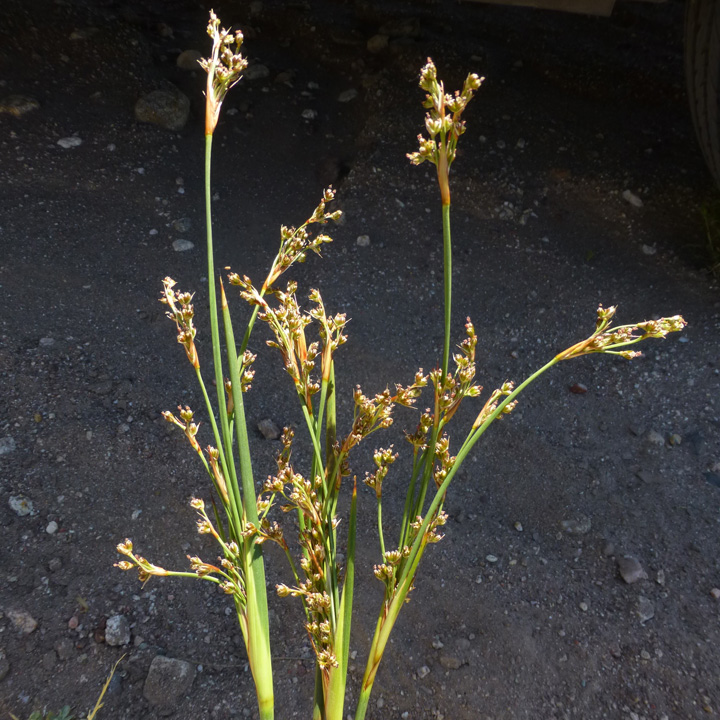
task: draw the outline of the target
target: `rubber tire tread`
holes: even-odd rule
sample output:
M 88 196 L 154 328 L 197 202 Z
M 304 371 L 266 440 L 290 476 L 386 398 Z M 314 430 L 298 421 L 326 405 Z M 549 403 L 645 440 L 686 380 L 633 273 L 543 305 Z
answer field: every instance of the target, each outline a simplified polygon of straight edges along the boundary
M 693 122 L 699 143 L 707 165 L 719 186 L 720 183 L 720 0 L 687 0 L 685 22 L 685 64 L 687 88 Z

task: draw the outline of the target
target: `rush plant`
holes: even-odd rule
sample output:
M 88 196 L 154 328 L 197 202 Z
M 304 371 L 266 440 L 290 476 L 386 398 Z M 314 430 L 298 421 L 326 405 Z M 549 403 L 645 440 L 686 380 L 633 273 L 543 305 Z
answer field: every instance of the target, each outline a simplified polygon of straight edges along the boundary
M 374 450 L 374 469 L 363 480 L 376 494 L 379 556 L 373 572 L 385 589 L 355 709 L 355 720 L 364 719 L 377 671 L 398 616 L 409 596 L 426 548 L 442 539 L 446 493 L 465 459 L 493 422 L 512 411 L 523 389 L 556 364 L 589 354 L 614 354 L 630 360 L 640 354 L 632 347 L 647 338 L 661 338 L 684 327 L 681 316 L 612 327 L 616 307 L 598 309 L 594 330 L 587 338 L 560 352 L 516 387 L 510 380 L 491 392 L 478 409 L 475 420 L 452 451 L 448 428 L 462 402 L 480 397 L 482 389 L 475 381 L 476 330 L 468 317 L 463 341 L 451 352 L 451 289 L 450 171 L 465 124 L 461 116 L 483 80 L 471 73 L 458 93 L 447 94 L 430 59 L 420 73 L 420 86 L 426 93 L 426 136 L 419 135 L 419 149 L 408 156 L 413 164 L 435 164 L 441 199 L 444 258 L 444 342 L 442 359 L 431 372 L 417 371 L 410 383 L 367 396 L 358 385 L 354 390 L 354 416 L 342 424 L 336 416 L 335 357 L 345 340 L 346 315 L 328 313 L 319 290 L 310 290 L 308 310 L 298 299 L 298 286 L 293 280 L 280 287 L 279 279 L 292 265 L 319 251 L 331 238 L 316 229 L 341 215 L 327 210 L 335 192 L 327 189 L 313 214 L 299 227 L 281 227 L 279 249 L 261 285 L 234 272 L 227 279 L 251 309 L 240 341 L 236 339 L 223 281 L 216 276 L 213 251 L 210 182 L 212 139 L 226 92 L 238 82 L 247 63 L 240 53 L 242 34 L 223 30 L 213 12 L 207 29 L 213 41 L 212 54 L 201 63 L 207 72 L 206 109 L 206 193 L 208 285 L 215 401 L 207 388 L 195 339 L 193 295 L 176 290 L 173 279 L 164 279 L 162 298 L 201 388 L 214 444 L 201 447 L 195 414 L 188 406 L 163 416 L 183 432 L 206 471 L 214 491 L 211 511 L 199 497 L 190 502 L 198 515 L 197 531 L 215 539 L 221 555 L 215 564 L 190 556 L 190 571 L 167 571 L 135 553 L 130 539 L 118 545 L 120 569 L 138 569 L 142 582 L 153 576 L 193 577 L 218 584 L 233 600 L 256 688 L 261 720 L 274 718 L 270 637 L 262 546 L 269 541 L 279 544 L 288 559 L 289 581 L 277 586 L 278 595 L 298 598 L 303 606 L 306 629 L 316 657 L 313 720 L 344 720 L 355 578 L 355 539 L 358 516 L 356 482 L 346 489 L 355 447 L 392 424 L 396 406 L 414 407 L 425 390 L 430 396 L 413 432 L 405 435 L 413 456 L 402 518 L 391 542 L 382 517 L 383 483 L 398 455 L 392 445 Z M 308 444 L 311 459 L 300 467 L 293 463 L 294 430 L 285 428 L 276 468 L 256 497 L 244 398 L 252 382 L 254 357 L 247 344 L 258 319 L 270 329 L 268 344 L 279 352 L 305 419 L 300 435 Z M 350 493 L 345 560 L 338 552 L 339 501 L 342 493 Z M 273 512 L 278 507 L 297 516 L 298 538 L 290 544 Z

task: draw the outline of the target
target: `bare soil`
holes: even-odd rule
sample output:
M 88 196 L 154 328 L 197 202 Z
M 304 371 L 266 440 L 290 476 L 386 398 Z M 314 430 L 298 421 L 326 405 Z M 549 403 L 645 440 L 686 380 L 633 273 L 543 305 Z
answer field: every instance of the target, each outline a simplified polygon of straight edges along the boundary
M 321 260 L 313 256 L 293 274 L 303 291 L 319 286 L 329 309 L 350 314 L 350 341 L 337 357 L 341 423 L 347 426 L 355 383 L 372 393 L 436 364 L 442 344 L 442 261 L 439 198 L 430 168 L 410 166 L 406 158 L 424 124 L 417 73 L 430 55 L 451 89 L 471 70 L 488 78 L 467 112 L 468 127 L 452 176 L 456 337 L 470 314 L 480 335 L 479 378 L 489 391 L 507 379 L 521 380 L 559 351 L 592 331 L 597 304 L 620 304 L 620 322 L 681 313 L 690 323 L 683 337 L 645 345 L 645 357 L 630 363 L 600 356 L 562 365 L 526 392 L 517 411 L 487 434 L 450 491 L 446 538 L 429 551 L 380 670 L 368 716 L 376 719 L 712 718 L 720 709 L 718 600 L 720 493 L 720 308 L 716 282 L 703 267 L 704 230 L 700 207 L 716 193 L 694 140 L 684 92 L 681 4 L 622 4 L 610 20 L 452 2 L 266 2 L 215 4 L 219 17 L 246 30 L 248 55 L 269 69 L 269 77 L 244 81 L 230 94 L 217 135 L 214 180 L 218 264 L 260 279 L 277 248 L 279 225 L 303 222 L 330 181 L 347 216 Z M 6 438 L 0 458 L 0 711 L 4 717 L 71 704 L 78 715 L 92 707 L 109 668 L 125 652 L 99 717 L 123 719 L 255 717 L 256 709 L 240 635 L 228 601 L 202 582 L 154 581 L 145 586 L 114 568 L 116 543 L 129 536 L 146 558 L 182 570 L 186 553 L 214 553 L 196 534 L 189 497 L 209 493 L 201 466 L 159 413 L 180 403 L 202 407 L 191 370 L 157 299 L 165 275 L 196 293 L 200 351 L 208 358 L 203 246 L 203 76 L 176 68 L 180 51 L 208 48 L 204 2 L 5 0 L 0 11 L 0 95 L 30 95 L 41 107 L 20 117 L 0 113 L 0 373 L 0 437 Z M 298 603 L 271 595 L 278 719 L 310 716 L 313 665 Z M 373 495 L 363 487 L 349 709 L 353 706 L 382 593 L 371 567 L 379 559 Z M 255 338 L 259 374 L 247 400 L 249 419 L 302 427 L 290 384 L 259 330 Z M 142 695 L 148 667 L 156 654 L 191 661 L 199 670 L 192 686 L 173 708 L 153 708 Z M 192 98 L 191 119 L 180 133 L 136 122 L 132 109 L 140 95 L 172 83 Z M 390 526 L 403 509 L 403 464 L 388 478 L 384 513 Z M 122 613 L 129 620 L 133 637 L 127 647 L 110 647 L 103 638 L 106 619 Z M 252 437 L 257 478 L 271 472 L 278 442 Z M 366 48 L 384 22 L 412 19 L 378 54 Z M 620 577 L 618 559 L 635 556 L 648 576 L 630 585 Z M 288 579 L 282 556 L 268 552 L 269 583 Z M 415 424 L 408 413 L 380 443 L 403 445 L 400 431 Z M 38 622 L 32 633 L 19 632 L 11 618 L 20 610 Z M 456 444 L 478 410 L 468 406 L 456 419 Z M 360 478 L 368 468 L 368 446 L 352 468 Z M 190 252 L 173 251 L 177 238 L 196 243 Z M 29 501 L 27 516 L 16 513 L 10 499 Z M 59 138 L 81 137 L 82 145 L 62 149 Z M 247 311 L 235 297 L 232 310 L 240 322 Z M 622 197 L 627 189 L 643 202 L 638 208 Z M 352 88 L 358 97 L 339 103 L 340 94 Z

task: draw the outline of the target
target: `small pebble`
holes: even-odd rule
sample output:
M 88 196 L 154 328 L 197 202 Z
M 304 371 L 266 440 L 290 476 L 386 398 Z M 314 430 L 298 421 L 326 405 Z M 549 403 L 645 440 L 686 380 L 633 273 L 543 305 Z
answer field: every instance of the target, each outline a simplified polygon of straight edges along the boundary
M 560 525 L 563 531 L 570 535 L 585 535 L 591 530 L 592 524 L 591 518 L 584 515 L 580 515 L 576 518 L 561 521 Z
M 580 383 L 575 383 L 569 387 L 570 391 L 575 394 L 584 394 L 587 392 L 587 388 L 584 384 Z
M 54 521 L 50 521 L 46 527 L 46 533 L 51 535 L 55 534 L 58 530 L 58 524 L 57 522 L 53 520 Z
M 184 51 L 177 56 L 176 63 L 177 67 L 183 70 L 190 71 L 200 70 L 202 69 L 198 62 L 204 56 L 198 50 L 190 49 Z
M 0 456 L 10 453 L 16 450 L 16 443 L 13 437 L 7 436 L 0 439 Z
M 622 194 L 622 198 L 627 202 L 633 206 L 639 208 L 643 206 L 643 202 L 640 198 L 627 188 Z
M 55 343 L 56 342 L 54 338 L 50 337 L 44 337 L 39 340 L 39 346 L 42 347 L 52 347 Z
M 641 596 L 638 598 L 637 613 L 642 624 L 643 623 L 653 618 L 655 614 L 654 604 L 647 598 Z
M 62 138 L 57 141 L 57 144 L 64 149 L 68 149 L 80 146 L 83 142 L 82 139 L 76 136 L 72 136 L 70 137 Z
M 356 240 L 356 244 L 361 247 L 368 247 L 370 244 L 370 239 L 369 235 L 364 234 L 359 236 L 358 236 Z
M 645 244 L 642 245 L 642 250 L 643 254 L 650 256 L 655 255 L 657 252 L 657 248 L 654 246 L 652 246 Z
M 665 440 L 663 436 L 659 433 L 653 430 L 652 430 L 647 433 L 646 440 L 649 444 L 659 446 L 665 446 Z
M 308 108 L 302 111 L 301 116 L 306 120 L 312 120 L 318 117 L 318 113 L 316 110 Z
M 247 67 L 242 75 L 248 80 L 264 79 L 270 76 L 270 71 L 267 66 L 260 64 L 254 64 Z
M 337 98 L 338 102 L 342 103 L 346 103 L 351 101 L 358 97 L 358 92 L 355 88 L 351 88 L 340 93 Z
M 383 51 L 388 46 L 389 38 L 387 35 L 381 34 L 377 34 L 368 39 L 366 46 L 368 51 L 372 54 L 377 54 Z
M 425 665 L 423 665 L 417 670 L 417 674 L 419 679 L 423 679 L 429 675 L 430 671 L 429 667 Z
M 37 627 L 38 623 L 28 612 L 21 610 L 8 610 L 6 614 L 15 629 L 23 634 L 31 634 Z
M 194 249 L 194 243 L 186 239 L 176 239 L 172 244 L 173 249 L 177 252 L 185 252 Z
M 493 564 L 498 562 L 498 557 L 492 554 L 488 554 L 485 559 L 486 559 L 486 561 Z
M 281 437 L 282 431 L 274 421 L 268 418 L 259 421 L 257 426 L 264 438 L 270 440 L 276 440 Z
M 174 220 L 171 224 L 172 228 L 176 231 L 182 233 L 188 232 L 192 228 L 192 223 L 190 219 L 186 217 Z
M 518 521 L 514 523 L 514 528 L 519 532 L 523 532 L 523 525 Z
M 634 584 L 640 580 L 647 579 L 648 575 L 638 560 L 632 556 L 627 555 L 617 558 L 618 569 L 623 580 L 628 584 Z
M 710 592 L 711 596 L 716 600 L 720 600 L 720 588 L 713 588 Z
M 12 95 L 0 99 L 0 113 L 7 113 L 19 118 L 26 113 L 40 108 L 40 103 L 33 98 L 20 95 Z
M 587 603 L 583 601 L 579 603 L 579 609 L 583 612 L 587 612 L 589 607 Z
M 19 516 L 25 516 L 33 514 L 33 510 L 34 510 L 32 501 L 23 496 L 10 496 L 8 503 L 11 509 Z
M 112 646 L 119 646 L 128 645 L 131 639 L 130 626 L 127 618 L 123 615 L 115 615 L 107 619 L 105 630 L 105 643 Z

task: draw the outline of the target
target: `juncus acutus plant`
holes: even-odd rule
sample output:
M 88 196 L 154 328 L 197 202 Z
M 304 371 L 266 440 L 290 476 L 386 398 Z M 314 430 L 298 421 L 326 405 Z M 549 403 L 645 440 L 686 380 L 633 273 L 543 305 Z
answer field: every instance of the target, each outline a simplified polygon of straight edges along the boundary
M 419 149 L 408 156 L 414 164 L 429 162 L 436 166 L 441 199 L 445 271 L 444 355 L 431 372 L 417 371 L 408 384 L 367 395 L 358 385 L 353 391 L 353 416 L 343 421 L 336 416 L 335 358 L 345 342 L 346 316 L 327 311 L 319 289 L 309 290 L 307 304 L 298 299 L 297 282 L 278 285 L 285 271 L 331 240 L 317 229 L 341 214 L 327 210 L 335 192 L 327 189 L 313 214 L 299 227 L 281 227 L 279 249 L 263 282 L 258 285 L 245 275 L 230 272 L 228 280 L 248 307 L 248 319 L 239 343 L 236 339 L 223 282 L 215 276 L 210 198 L 211 143 L 226 92 L 239 80 L 246 63 L 239 51 L 243 35 L 223 30 L 213 12 L 208 29 L 213 42 L 212 55 L 201 63 L 208 74 L 206 97 L 206 175 L 207 253 L 213 369 L 217 396 L 214 402 L 207 391 L 195 338 L 193 295 L 176 290 L 173 279 L 164 279 L 162 298 L 177 329 L 177 337 L 196 373 L 205 402 L 204 419 L 210 426 L 213 444 L 202 446 L 194 411 L 186 406 L 163 416 L 184 433 L 210 479 L 212 512 L 199 497 L 190 502 L 198 514 L 197 531 L 215 539 L 220 557 L 210 562 L 191 556 L 189 571 L 167 571 L 136 554 L 129 539 L 117 546 L 125 558 L 117 564 L 123 569 L 137 568 L 143 581 L 155 575 L 199 578 L 219 585 L 232 598 L 245 642 L 262 720 L 274 717 L 270 638 L 262 547 L 267 541 L 278 543 L 288 559 L 288 580 L 277 586 L 277 595 L 297 597 L 303 606 L 305 627 L 315 655 L 313 720 L 344 720 L 355 579 L 355 539 L 358 516 L 356 480 L 348 484 L 356 447 L 391 425 L 396 406 L 415 407 L 424 392 L 428 408 L 419 413 L 416 430 L 405 434 L 412 462 L 402 518 L 391 536 L 382 519 L 383 484 L 399 454 L 392 445 L 376 448 L 364 481 L 374 492 L 379 546 L 373 573 L 385 588 L 355 709 L 355 720 L 364 719 L 376 674 L 396 620 L 412 589 L 426 548 L 442 539 L 447 516 L 443 508 L 450 484 L 477 442 L 496 419 L 512 411 L 522 390 L 556 363 L 589 354 L 617 354 L 629 360 L 640 355 L 633 347 L 647 338 L 662 338 L 685 327 L 681 316 L 612 327 L 616 307 L 598 308 L 594 330 L 586 339 L 555 355 L 548 363 L 517 385 L 508 380 L 478 403 L 482 388 L 475 383 L 477 335 L 469 317 L 465 325 L 465 337 L 451 354 L 451 298 L 450 171 L 465 124 L 461 116 L 483 80 L 471 73 L 458 93 L 447 94 L 430 59 L 420 73 L 420 86 L 426 93 L 426 136 L 419 135 Z M 257 319 L 270 329 L 268 344 L 278 351 L 305 420 L 297 433 L 286 427 L 275 468 L 256 497 L 244 403 L 254 375 L 248 343 Z M 464 400 L 478 402 L 475 422 L 454 443 L 448 433 L 450 423 Z M 287 541 L 279 509 L 296 514 L 298 535 L 294 543 Z M 308 462 L 293 463 L 294 443 L 308 442 Z M 341 493 L 349 493 L 349 515 L 342 521 L 339 510 Z M 338 530 L 345 528 L 344 555 L 339 552 Z M 222 360 L 221 331 L 227 352 Z

